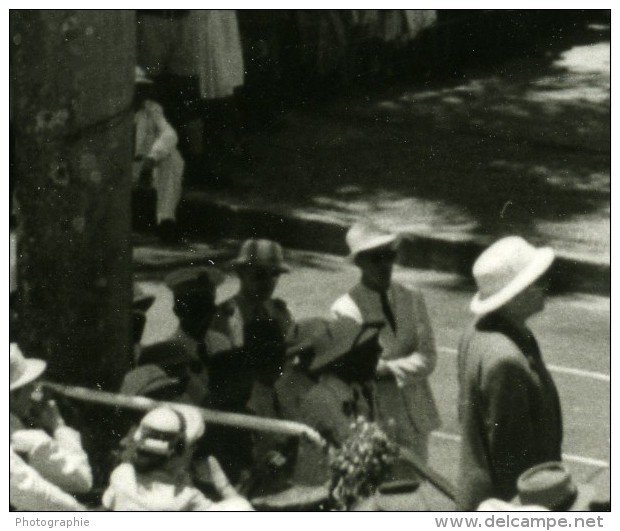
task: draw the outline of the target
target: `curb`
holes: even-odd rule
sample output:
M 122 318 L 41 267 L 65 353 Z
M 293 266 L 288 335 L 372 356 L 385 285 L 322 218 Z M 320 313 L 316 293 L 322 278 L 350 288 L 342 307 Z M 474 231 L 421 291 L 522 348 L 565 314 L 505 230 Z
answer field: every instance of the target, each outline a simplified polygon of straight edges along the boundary
M 178 220 L 180 226 L 190 237 L 211 239 L 228 238 L 243 239 L 253 237 L 260 237 L 274 240 L 289 248 L 346 256 L 348 252 L 344 237 L 349 226 L 337 223 L 302 218 L 292 214 L 258 210 L 228 204 L 194 196 L 185 198 L 179 209 Z M 470 240 L 452 240 L 408 233 L 403 235 L 399 258 L 400 266 L 454 273 L 470 279 L 472 266 L 475 260 L 492 241 Z M 610 297 L 611 281 L 610 265 L 603 263 L 590 261 L 558 253 L 549 274 L 551 293 L 579 292 Z

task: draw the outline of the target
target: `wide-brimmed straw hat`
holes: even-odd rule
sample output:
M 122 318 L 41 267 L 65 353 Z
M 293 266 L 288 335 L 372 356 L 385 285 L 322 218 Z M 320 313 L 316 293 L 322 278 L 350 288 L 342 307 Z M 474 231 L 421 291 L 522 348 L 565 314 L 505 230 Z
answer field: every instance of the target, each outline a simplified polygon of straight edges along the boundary
M 474 297 L 470 306 L 471 311 L 478 315 L 483 315 L 500 308 L 531 285 L 549 269 L 555 257 L 554 252 L 550 247 L 536 248 L 519 236 L 509 236 L 498 241 L 485 250 L 476 261 L 473 267 L 473 274 L 479 291 Z
M 165 369 L 181 365 L 185 365 L 193 363 L 197 361 L 195 357 L 190 354 L 186 347 L 182 342 L 171 340 L 167 340 L 149 345 L 142 348 L 138 358 L 138 365 L 155 365 Z
M 358 222 L 351 226 L 346 235 L 346 242 L 349 248 L 350 253 L 347 258 L 352 261 L 358 254 L 386 247 L 396 249 L 400 241 L 399 236 L 382 228 L 370 221 Z
M 547 462 L 532 467 L 521 474 L 517 481 L 518 495 L 511 501 L 516 505 L 539 505 L 551 510 L 564 511 L 589 511 L 590 502 L 595 498 L 595 488 L 586 484 L 577 485 L 573 482 L 571 474 L 562 462 Z
M 330 322 L 326 328 L 313 339 L 314 358 L 310 366 L 310 371 L 315 371 L 325 367 L 344 356 L 356 348 L 360 348 L 368 342 L 376 340 L 380 330 L 384 325 L 384 321 L 372 322 L 360 324 L 352 319 L 346 318 L 339 318 Z
M 284 261 L 284 257 L 282 247 L 276 242 L 264 239 L 250 239 L 243 242 L 237 258 L 233 259 L 230 264 L 233 268 L 248 267 L 259 267 L 268 269 L 280 273 L 286 273 L 291 270 Z
M 30 383 L 42 375 L 46 369 L 47 364 L 44 360 L 33 358 L 25 358 L 19 347 L 16 343 L 10 343 L 10 391 L 13 391 Z

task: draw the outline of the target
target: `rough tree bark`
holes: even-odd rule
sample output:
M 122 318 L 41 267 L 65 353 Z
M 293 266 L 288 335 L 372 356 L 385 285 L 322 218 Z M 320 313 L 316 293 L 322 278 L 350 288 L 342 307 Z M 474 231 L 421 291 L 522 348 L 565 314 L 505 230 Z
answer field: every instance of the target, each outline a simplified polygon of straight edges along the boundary
M 124 10 L 12 10 L 10 16 L 11 75 L 11 107 L 16 145 L 16 213 L 19 235 L 20 343 L 27 356 L 45 358 L 49 364 L 48 379 L 105 389 L 115 390 L 130 361 L 131 252 L 130 247 L 130 197 L 132 146 L 132 102 L 135 59 L 135 12 Z

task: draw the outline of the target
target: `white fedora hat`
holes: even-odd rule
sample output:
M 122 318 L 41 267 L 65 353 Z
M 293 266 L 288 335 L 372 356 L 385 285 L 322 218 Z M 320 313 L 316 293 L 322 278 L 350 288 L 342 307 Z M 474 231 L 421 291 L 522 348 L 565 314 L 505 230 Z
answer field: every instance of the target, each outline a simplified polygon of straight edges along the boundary
M 473 267 L 473 274 L 479 291 L 474 297 L 470 305 L 470 309 L 474 314 L 483 315 L 493 311 L 501 307 L 536 281 L 541 275 L 547 271 L 554 259 L 554 252 L 550 247 L 536 248 L 519 236 L 509 236 L 498 241 L 485 250 L 476 261 Z
M 25 358 L 19 347 L 16 343 L 10 343 L 10 392 L 24 386 L 35 380 L 44 373 L 47 365 L 44 360 L 33 358 Z
M 370 221 L 358 222 L 351 226 L 346 235 L 346 242 L 350 251 L 348 258 L 351 260 L 360 253 L 388 246 L 395 248 L 399 242 L 399 236 L 382 228 Z

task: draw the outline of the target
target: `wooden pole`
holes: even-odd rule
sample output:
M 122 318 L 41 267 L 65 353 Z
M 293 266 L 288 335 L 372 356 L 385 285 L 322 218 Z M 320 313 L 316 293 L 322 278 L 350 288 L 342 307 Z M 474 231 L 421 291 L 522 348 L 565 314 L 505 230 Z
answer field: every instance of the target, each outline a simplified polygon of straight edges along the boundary
M 326 443 L 319 433 L 303 423 L 242 414 L 201 408 L 195 406 L 201 413 L 206 423 L 235 427 L 248 430 L 298 437 L 303 437 L 317 445 L 324 446 Z M 157 406 L 166 405 L 173 407 L 178 404 L 171 402 L 160 401 L 140 396 L 131 396 L 100 391 L 74 386 L 47 383 L 46 387 L 68 398 L 91 403 L 145 412 L 150 410 Z
M 205 422 L 255 431 L 280 434 L 287 436 L 303 437 L 310 442 L 322 448 L 327 448 L 327 442 L 317 431 L 302 423 L 213 410 L 202 408 L 197 408 L 202 414 Z M 166 404 L 174 407 L 175 403 L 161 402 L 148 398 L 139 396 L 129 396 L 71 386 L 47 383 L 46 387 L 59 394 L 68 398 L 100 405 L 117 407 L 139 411 L 147 411 L 158 405 Z M 456 489 L 446 478 L 432 469 L 420 458 L 414 453 L 405 447 L 399 446 L 399 453 L 400 457 L 410 463 L 421 477 L 429 482 L 454 502 L 456 498 Z

